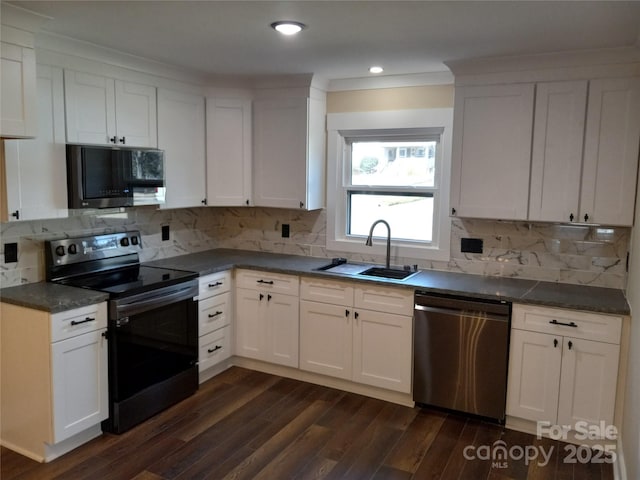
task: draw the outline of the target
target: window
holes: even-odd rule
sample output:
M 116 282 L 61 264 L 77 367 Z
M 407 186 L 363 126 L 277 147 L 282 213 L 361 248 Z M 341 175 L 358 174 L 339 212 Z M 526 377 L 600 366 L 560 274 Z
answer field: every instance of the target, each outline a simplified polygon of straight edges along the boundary
M 352 114 L 328 114 L 329 146 L 328 219 L 327 248 L 331 250 L 367 253 L 380 253 L 365 246 L 365 240 L 373 223 L 380 218 L 386 220 L 391 228 L 393 255 L 425 259 L 449 260 L 450 221 L 447 213 L 450 167 L 451 109 L 436 109 L 399 112 L 376 112 Z M 387 230 L 380 226 L 374 232 L 374 238 L 386 238 Z M 378 249 L 384 249 L 384 242 L 377 242 Z

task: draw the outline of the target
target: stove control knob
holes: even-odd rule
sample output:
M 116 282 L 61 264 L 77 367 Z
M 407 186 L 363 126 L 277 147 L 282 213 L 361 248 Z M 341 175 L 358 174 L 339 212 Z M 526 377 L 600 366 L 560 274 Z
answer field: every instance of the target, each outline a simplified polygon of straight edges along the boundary
M 64 256 L 65 254 L 65 250 L 64 246 L 60 245 L 61 246 L 56 247 L 55 252 L 58 256 Z
M 77 245 L 75 244 L 70 244 L 68 247 L 68 253 L 73 255 L 77 254 Z
M 120 242 L 121 246 L 125 247 L 129 246 L 129 240 L 127 237 L 123 237 Z
M 134 245 L 138 245 L 139 241 L 138 237 L 136 236 L 132 236 L 131 239 L 131 244 Z

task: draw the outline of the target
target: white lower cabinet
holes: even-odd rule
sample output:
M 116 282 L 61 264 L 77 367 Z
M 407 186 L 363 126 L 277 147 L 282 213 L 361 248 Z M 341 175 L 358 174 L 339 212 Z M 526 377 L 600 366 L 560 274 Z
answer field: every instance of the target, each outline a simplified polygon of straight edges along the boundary
M 352 380 L 353 322 L 351 307 L 340 305 L 333 305 L 300 299 L 300 369 L 348 380 Z M 303 279 L 303 283 L 307 280 Z
M 568 425 L 573 428 L 579 422 L 598 425 L 602 420 L 607 425 L 613 425 L 620 349 L 621 317 L 616 316 L 531 306 L 513 305 L 507 404 L 507 415 L 532 421 L 546 421 L 553 425 Z
M 101 329 L 54 343 L 51 348 L 52 358 L 52 374 L 54 417 L 54 435 L 55 441 L 60 441 L 70 437 L 100 422 L 108 417 L 107 368 L 107 350 L 103 335 L 105 330 Z
M 385 287 L 355 287 L 349 283 L 330 280 L 303 278 L 301 282 L 300 323 L 300 369 L 409 394 L 411 390 L 412 314 L 413 290 Z
M 240 356 L 291 367 L 298 368 L 298 343 L 299 321 L 298 276 L 246 270 L 238 270 L 236 274 L 236 330 L 235 353 Z
M 100 422 L 108 417 L 108 352 L 106 335 L 107 313 L 106 303 L 92 305 L 54 314 L 9 304 L 2 303 L 1 368 L 1 439 L 4 446 L 39 461 L 49 461 L 101 433 Z
M 231 288 L 231 271 L 223 271 L 204 276 L 199 279 L 199 294 L 198 298 L 199 318 L 199 354 L 198 358 L 199 364 L 199 372 L 201 373 L 225 360 L 231 356 L 231 326 L 232 311 Z M 201 376 L 200 381 L 207 379 Z

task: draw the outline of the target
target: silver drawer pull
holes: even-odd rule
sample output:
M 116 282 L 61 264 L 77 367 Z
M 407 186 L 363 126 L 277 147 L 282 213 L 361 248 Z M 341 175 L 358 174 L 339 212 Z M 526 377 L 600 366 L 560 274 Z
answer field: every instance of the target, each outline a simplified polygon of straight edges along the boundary
M 574 322 L 572 321 L 568 323 L 560 322 L 555 319 L 552 320 L 548 323 L 555 325 L 566 326 L 576 328 L 579 326 Z
M 78 321 L 73 320 L 69 323 L 73 326 L 82 324 L 90 322 L 95 321 L 95 318 L 90 317 L 86 317 L 84 320 Z
M 216 312 L 212 314 L 208 314 L 208 318 L 213 318 L 218 316 L 224 313 L 221 311 L 216 311 Z

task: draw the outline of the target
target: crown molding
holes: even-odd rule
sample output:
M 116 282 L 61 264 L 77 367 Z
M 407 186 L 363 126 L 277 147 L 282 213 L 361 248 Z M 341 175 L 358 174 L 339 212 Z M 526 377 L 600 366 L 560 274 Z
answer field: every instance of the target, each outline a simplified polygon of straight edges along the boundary
M 207 77 L 200 72 L 190 70 L 122 52 L 95 44 L 78 40 L 65 36 L 43 32 L 35 34 L 36 58 L 38 63 L 52 64 L 66 68 L 78 69 L 83 67 L 83 63 L 91 67 L 107 65 L 112 68 L 120 69 L 124 73 L 148 75 L 173 81 L 202 86 L 206 83 Z
M 546 70 L 560 70 L 583 69 L 630 65 L 640 63 L 640 48 L 635 46 L 593 50 L 586 50 L 570 52 L 556 52 L 540 54 L 503 57 L 488 57 L 459 60 L 453 60 L 444 62 L 454 74 L 457 85 L 459 77 L 478 75 L 489 75 L 503 73 L 526 72 L 538 72 Z
M 0 18 L 1 24 L 34 33 L 36 32 L 41 28 L 43 24 L 52 19 L 52 17 L 36 13 L 32 11 L 4 2 L 2 2 L 0 6 L 1 11 Z
M 454 77 L 452 73 L 448 71 L 440 71 L 401 75 L 392 75 L 343 79 L 336 79 L 328 81 L 328 91 L 339 91 L 362 90 L 421 86 L 454 84 Z

